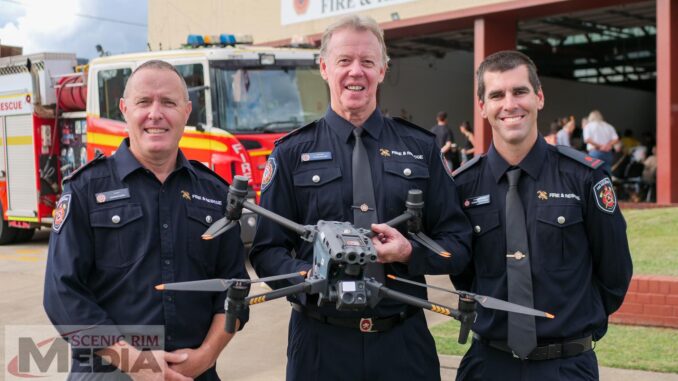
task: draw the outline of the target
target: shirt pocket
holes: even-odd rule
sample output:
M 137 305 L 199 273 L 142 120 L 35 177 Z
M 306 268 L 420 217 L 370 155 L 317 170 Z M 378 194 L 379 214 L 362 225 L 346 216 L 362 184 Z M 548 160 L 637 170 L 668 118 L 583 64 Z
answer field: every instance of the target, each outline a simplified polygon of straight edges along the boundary
M 387 198 L 386 207 L 388 215 L 397 215 L 402 213 L 408 193 L 411 189 L 418 189 L 423 191 L 425 196 L 427 192 L 427 184 L 429 177 L 429 170 L 426 164 L 419 162 L 415 162 L 383 161 L 383 168 L 386 175 L 384 177 L 383 189 L 387 189 L 388 194 Z
M 148 231 L 142 222 L 143 212 L 140 204 L 128 204 L 90 211 L 90 226 L 93 230 L 95 251 L 95 259 L 97 267 L 110 268 L 120 268 L 129 266 L 143 257 L 147 248 L 143 243 L 147 241 Z
M 340 167 L 318 167 L 314 168 L 301 168 L 293 173 L 293 181 L 296 193 L 297 201 L 302 213 L 306 207 L 306 213 L 304 217 L 305 222 L 315 223 L 319 220 L 334 221 L 340 221 L 344 219 L 344 215 L 342 187 L 342 175 Z
M 501 275 L 506 270 L 506 254 L 502 243 L 505 242 L 504 229 L 500 229 L 500 219 L 498 210 L 487 210 L 483 211 L 467 212 L 473 231 L 473 243 L 474 263 L 478 276 L 493 277 Z
M 582 211 L 580 205 L 554 205 L 537 207 L 537 250 L 533 258 L 539 258 L 543 268 L 549 271 L 566 271 L 581 268 L 588 252 L 588 242 L 583 220 Z
M 219 244 L 221 236 L 211 240 L 205 240 L 201 237 L 211 225 L 218 220 L 224 217 L 224 214 L 220 207 L 198 206 L 193 203 L 186 203 L 186 214 L 188 218 L 188 227 L 185 231 L 187 248 L 186 249 L 190 256 L 196 260 L 204 270 L 203 276 L 213 276 L 216 271 L 216 267 L 217 255 L 219 255 Z M 228 255 L 224 251 L 221 255 Z

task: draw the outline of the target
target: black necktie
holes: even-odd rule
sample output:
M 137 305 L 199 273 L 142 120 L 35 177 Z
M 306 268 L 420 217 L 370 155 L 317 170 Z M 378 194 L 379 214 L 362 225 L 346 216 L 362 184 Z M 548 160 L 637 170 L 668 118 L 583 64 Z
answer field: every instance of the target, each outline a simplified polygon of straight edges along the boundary
M 363 228 L 370 230 L 371 224 L 379 222 L 376 210 L 376 205 L 370 165 L 366 150 L 362 142 L 361 136 L 363 132 L 363 128 L 354 128 L 353 133 L 355 137 L 355 142 L 352 157 L 353 205 L 354 224 L 356 227 Z M 382 264 L 374 263 L 369 263 L 366 269 L 366 276 L 375 278 L 379 282 L 384 283 L 384 270 Z
M 533 295 L 530 258 L 528 251 L 528 243 L 524 209 L 518 193 L 518 184 L 521 173 L 520 167 L 506 172 L 509 186 L 506 196 L 506 229 L 508 301 L 528 307 L 533 308 Z M 531 316 L 513 313 L 508 313 L 508 345 L 518 357 L 525 359 L 528 355 L 537 345 L 535 325 L 535 318 Z

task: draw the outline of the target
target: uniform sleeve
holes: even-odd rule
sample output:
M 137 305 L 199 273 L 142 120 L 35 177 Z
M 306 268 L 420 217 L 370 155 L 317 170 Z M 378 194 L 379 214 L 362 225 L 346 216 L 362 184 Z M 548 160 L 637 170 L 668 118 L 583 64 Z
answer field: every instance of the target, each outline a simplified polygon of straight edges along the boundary
M 593 258 L 593 278 L 601 297 L 605 311 L 608 316 L 617 310 L 621 305 L 628 288 L 632 274 L 632 263 L 626 233 L 626 224 L 618 205 L 611 182 L 600 169 L 591 173 L 587 185 L 587 214 L 586 223 L 590 247 Z
M 451 254 L 449 258 L 441 256 L 411 240 L 413 250 L 408 269 L 410 275 L 437 274 L 459 274 L 469 264 L 472 233 L 471 226 L 460 205 L 456 186 L 451 176 L 444 167 L 441 154 L 434 150 L 430 155 L 429 179 L 426 192 L 423 216 L 423 223 L 424 233 L 434 240 Z
M 65 209 L 65 217 L 53 230 L 50 235 L 45 278 L 43 305 L 50 320 L 62 334 L 66 333 L 59 327 L 76 325 L 93 326 L 114 326 L 115 324 L 108 315 L 97 303 L 96 299 L 87 284 L 87 280 L 92 271 L 94 259 L 94 252 L 87 205 L 84 197 L 66 185 L 62 197 L 68 197 L 69 201 Z
M 312 264 L 303 260 L 294 258 L 290 254 L 300 239 L 297 234 L 269 219 L 263 217 L 259 217 L 251 251 L 249 256 L 250 261 L 258 276 L 263 277 L 310 270 Z M 294 194 L 294 189 L 290 169 L 287 164 L 286 155 L 277 147 L 267 161 L 267 171 L 271 171 L 263 177 L 270 176 L 269 182 L 264 181 L 260 205 L 265 208 L 282 216 L 294 221 L 299 221 Z M 274 288 L 279 288 L 291 285 L 293 281 L 277 281 L 269 285 Z
M 223 279 L 250 279 L 249 275 L 246 270 L 245 263 L 245 259 L 246 253 L 241 238 L 241 227 L 238 225 L 219 237 L 220 253 L 217 262 L 216 277 Z M 215 295 L 213 305 L 213 314 L 225 313 L 224 304 L 227 296 L 227 292 L 223 292 Z M 249 308 L 243 308 L 237 317 L 240 322 L 239 330 L 242 330 L 249 317 Z

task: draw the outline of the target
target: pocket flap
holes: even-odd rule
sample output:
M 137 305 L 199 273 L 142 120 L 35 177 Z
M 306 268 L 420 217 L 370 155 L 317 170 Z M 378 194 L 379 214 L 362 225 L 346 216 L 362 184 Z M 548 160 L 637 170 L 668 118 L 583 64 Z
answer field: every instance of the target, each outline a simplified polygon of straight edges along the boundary
M 327 167 L 321 168 L 307 169 L 294 173 L 293 176 L 294 185 L 302 187 L 311 186 L 320 186 L 328 183 L 342 177 L 341 169 L 337 167 Z
M 143 217 L 143 212 L 139 204 L 128 204 L 110 208 L 95 210 L 90 213 L 90 227 L 113 228 L 119 228 Z
M 189 218 L 201 223 L 207 227 L 208 227 L 218 220 L 224 216 L 220 209 L 216 209 L 200 207 L 192 206 L 187 205 L 187 215 Z
M 406 162 L 384 161 L 384 171 L 391 174 L 404 178 L 409 179 L 420 179 L 429 178 L 429 174 L 428 167 L 422 163 L 414 162 Z
M 468 216 L 472 226 L 474 236 L 481 236 L 486 233 L 491 231 L 496 228 L 500 225 L 499 214 L 497 210 L 491 210 L 486 212 L 478 213 L 469 213 Z
M 557 227 L 563 228 L 574 224 L 581 223 L 583 220 L 581 209 L 578 205 L 570 205 L 566 206 L 541 207 L 537 208 L 537 217 L 538 221 Z

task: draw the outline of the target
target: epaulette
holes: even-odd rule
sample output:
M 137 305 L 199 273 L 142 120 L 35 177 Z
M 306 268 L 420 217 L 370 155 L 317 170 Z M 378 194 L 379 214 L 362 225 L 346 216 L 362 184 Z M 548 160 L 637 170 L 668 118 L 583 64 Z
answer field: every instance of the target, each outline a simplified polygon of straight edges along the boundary
M 189 162 L 193 165 L 195 169 L 205 172 L 210 175 L 211 175 L 217 179 L 227 187 L 231 186 L 230 185 L 229 183 L 218 174 L 208 167 L 201 162 L 196 160 L 189 160 Z
M 596 169 L 603 165 L 603 161 L 599 159 L 590 156 L 586 154 L 571 147 L 559 145 L 557 149 L 559 153 L 580 163 L 592 169 Z
M 314 121 L 309 123 L 308 124 L 293 130 L 276 140 L 274 144 L 276 146 L 282 142 L 286 139 L 299 133 L 303 130 L 311 126 L 314 126 L 317 122 L 317 120 Z
M 426 133 L 431 136 L 435 136 L 436 135 L 429 130 L 425 128 L 419 126 L 407 120 L 400 117 L 393 117 L 392 119 L 407 126 L 420 130 Z
M 455 177 L 470 168 L 477 164 L 484 155 L 485 154 L 481 155 L 476 155 L 470 160 L 466 162 L 460 167 L 453 171 L 452 176 Z
M 71 181 L 86 169 L 92 166 L 99 161 L 104 160 L 106 157 L 103 153 L 99 152 L 93 159 L 80 167 L 67 176 L 62 179 L 62 187 L 67 182 Z

